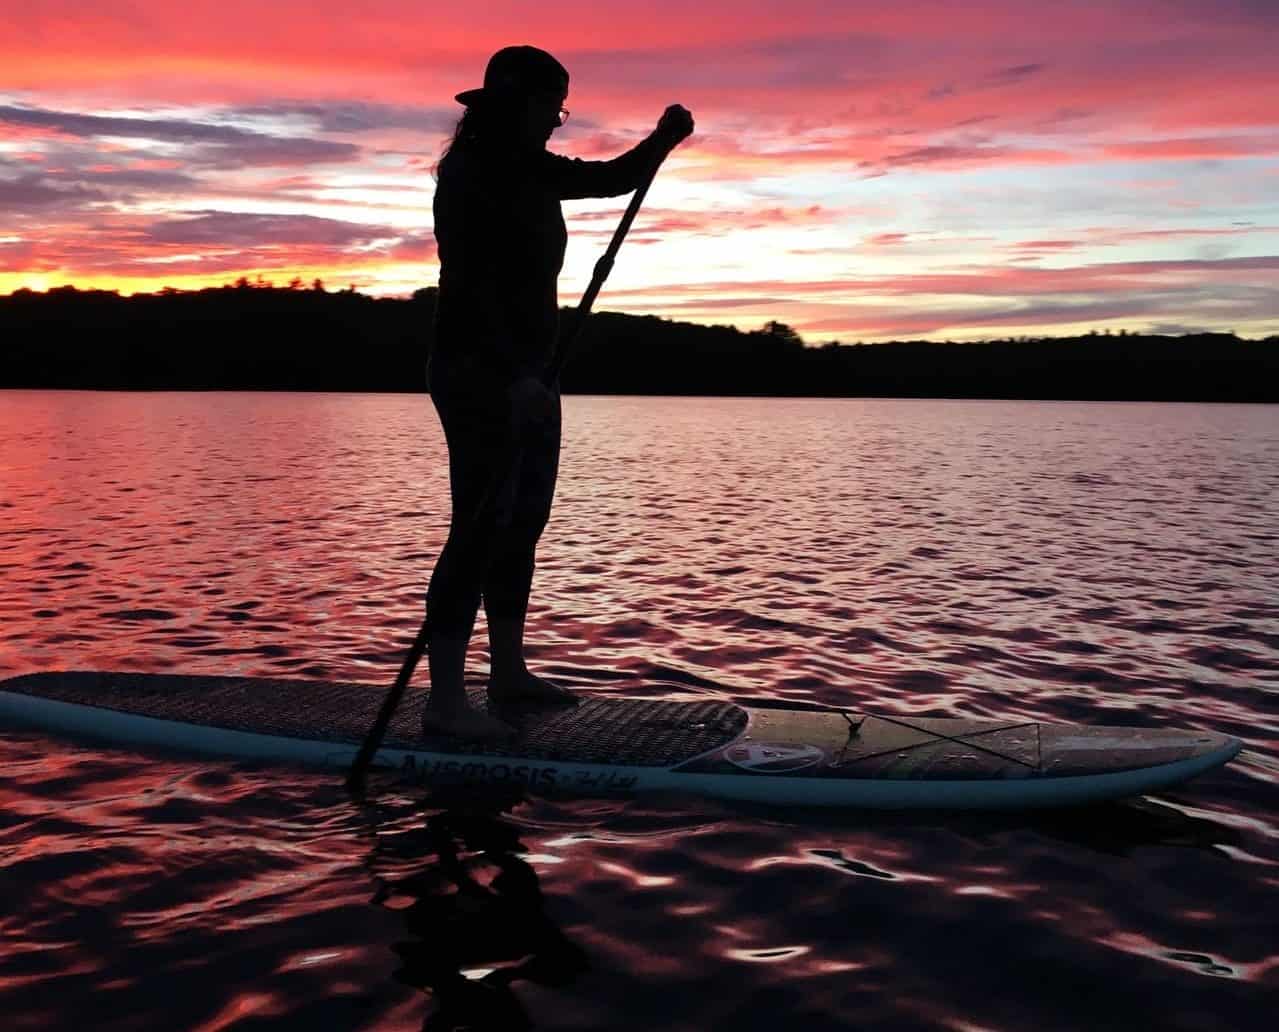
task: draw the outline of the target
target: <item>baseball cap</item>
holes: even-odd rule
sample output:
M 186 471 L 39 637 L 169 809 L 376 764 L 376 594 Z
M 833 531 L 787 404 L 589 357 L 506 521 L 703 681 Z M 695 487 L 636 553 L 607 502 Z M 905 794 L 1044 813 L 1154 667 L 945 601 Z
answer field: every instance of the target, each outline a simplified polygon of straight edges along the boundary
M 458 93 L 454 98 L 460 103 L 468 106 L 491 99 L 516 97 L 543 91 L 567 90 L 569 74 L 562 64 L 546 51 L 526 45 L 504 47 L 492 55 L 486 67 L 483 86 Z

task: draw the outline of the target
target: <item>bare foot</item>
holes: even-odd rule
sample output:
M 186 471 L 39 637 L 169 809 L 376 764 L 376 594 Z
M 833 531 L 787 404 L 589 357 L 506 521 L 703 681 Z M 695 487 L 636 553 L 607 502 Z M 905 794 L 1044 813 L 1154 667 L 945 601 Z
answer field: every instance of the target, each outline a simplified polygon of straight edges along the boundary
M 578 706 L 581 700 L 570 691 L 545 680 L 526 670 L 517 675 L 491 678 L 488 687 L 488 695 L 491 700 L 501 703 L 570 706 Z
M 422 729 L 425 736 L 444 735 L 466 740 L 501 741 L 513 737 L 518 731 L 506 723 L 463 703 L 461 707 L 444 709 L 427 706 L 422 713 Z

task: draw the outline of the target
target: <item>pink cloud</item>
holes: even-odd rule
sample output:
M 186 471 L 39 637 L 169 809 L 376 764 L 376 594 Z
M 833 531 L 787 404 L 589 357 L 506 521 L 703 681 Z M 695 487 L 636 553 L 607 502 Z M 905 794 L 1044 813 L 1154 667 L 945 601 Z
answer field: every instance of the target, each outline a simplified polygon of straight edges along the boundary
M 429 171 L 460 110 L 452 95 L 479 82 L 489 53 L 508 42 L 533 42 L 552 50 L 570 68 L 572 119 L 552 149 L 587 158 L 611 157 L 645 134 L 668 102 L 693 108 L 699 133 L 673 156 L 666 175 L 702 204 L 648 208 L 629 241 L 654 251 L 683 237 L 827 226 L 849 221 L 854 207 L 834 191 L 805 201 L 790 191 L 732 206 L 706 197 L 809 176 L 866 186 L 868 222 L 843 249 L 791 247 L 789 255 L 830 255 L 834 271 L 851 252 L 871 248 L 899 262 L 931 250 L 918 198 L 899 186 L 929 174 L 963 185 L 970 175 L 997 172 L 1015 189 L 1055 169 L 1078 169 L 1081 179 L 1120 164 L 1146 164 L 1109 189 L 1165 198 L 1170 215 L 1217 226 L 1154 224 L 1102 231 L 1097 210 L 1056 210 L 1045 200 L 1038 225 L 1017 221 L 1019 243 L 989 243 L 983 254 L 1009 254 L 1006 268 L 937 269 L 923 256 L 909 277 L 832 277 L 828 289 L 769 277 L 757 286 L 756 303 L 831 305 L 848 293 L 910 302 L 912 294 L 969 297 L 1087 291 L 1098 305 L 1136 289 L 1179 319 L 1173 281 L 1190 290 L 1260 275 L 1248 265 L 1097 263 L 1100 248 L 1159 243 L 1161 250 L 1236 238 L 1263 250 L 1278 218 L 1257 215 L 1277 171 L 1261 162 L 1279 154 L 1279 64 L 1272 59 L 1279 8 L 1262 0 L 1151 0 L 1111 4 L 1072 0 L 1028 10 L 1024 0 L 931 0 L 895 5 L 859 0 L 657 2 L 633 11 L 581 0 L 539 6 L 513 0 L 474 5 L 463 17 L 410 0 L 367 0 L 356 9 L 323 0 L 234 0 L 176 7 L 164 0 L 112 5 L 72 0 L 43 0 L 10 11 L 0 48 L 0 166 L 0 233 L 22 235 L 28 268 L 118 269 L 143 276 L 150 260 L 202 249 L 190 268 L 274 267 L 273 262 L 432 261 L 430 234 L 392 227 L 398 211 L 430 200 L 397 199 L 409 171 L 429 190 Z M 310 223 L 283 215 L 272 226 L 295 234 L 270 252 L 251 238 L 268 222 L 213 218 L 198 241 L 158 240 L 138 212 L 146 204 L 182 209 L 315 205 L 335 217 Z M 385 254 L 345 239 L 345 202 L 330 199 L 356 178 L 386 223 Z M 1254 169 L 1245 187 L 1206 195 L 1175 167 L 1211 164 Z M 617 215 L 569 212 L 575 234 L 611 236 Z M 725 283 L 702 307 L 743 308 L 743 284 Z M 1033 268 L 1038 255 L 1077 260 L 1070 271 Z M 1221 228 L 1232 211 L 1247 212 L 1256 227 Z M 824 310 L 795 308 L 813 326 L 835 318 Z M 118 232 L 98 233 L 108 216 Z M 170 266 L 156 262 L 157 283 Z

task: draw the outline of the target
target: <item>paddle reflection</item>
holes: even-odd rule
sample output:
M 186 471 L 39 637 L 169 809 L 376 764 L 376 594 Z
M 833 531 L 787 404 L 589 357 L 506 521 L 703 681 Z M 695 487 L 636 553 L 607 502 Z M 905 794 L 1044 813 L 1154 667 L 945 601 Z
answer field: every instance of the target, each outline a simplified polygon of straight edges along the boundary
M 520 979 L 551 987 L 566 986 L 589 966 L 583 950 L 568 939 L 547 914 L 536 870 L 520 855 L 527 853 L 516 824 L 501 817 L 523 798 L 517 791 L 465 789 L 433 793 L 424 809 L 378 828 L 373 863 L 382 886 L 373 900 L 400 913 L 409 937 L 393 944 L 402 964 L 393 975 L 398 981 L 431 994 L 435 1006 L 421 1026 L 431 1032 L 466 1029 L 512 1032 L 535 1027 L 513 988 Z

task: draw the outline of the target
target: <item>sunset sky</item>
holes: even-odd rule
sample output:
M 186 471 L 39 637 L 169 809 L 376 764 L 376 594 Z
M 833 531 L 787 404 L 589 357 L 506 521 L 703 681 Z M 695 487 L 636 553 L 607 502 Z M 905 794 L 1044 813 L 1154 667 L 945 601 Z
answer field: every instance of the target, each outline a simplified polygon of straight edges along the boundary
M 489 55 L 517 42 L 549 49 L 570 71 L 569 120 L 548 146 L 571 157 L 609 158 L 646 136 L 670 102 L 690 108 L 698 129 L 665 163 L 594 307 L 753 330 L 772 318 L 793 326 L 810 343 L 916 337 L 957 340 L 1107 329 L 1175 333 L 1209 329 L 1262 337 L 1279 331 L 1279 0 L 956 0 L 892 3 L 838 0 L 426 4 L 419 0 L 330 1 L 0 0 L 0 292 L 71 284 L 130 292 L 224 284 L 243 274 L 400 296 L 437 282 L 430 171 L 462 111 L 452 95 L 481 83 Z M 571 239 L 560 286 L 560 304 L 575 306 L 626 205 L 627 197 L 563 202 Z

